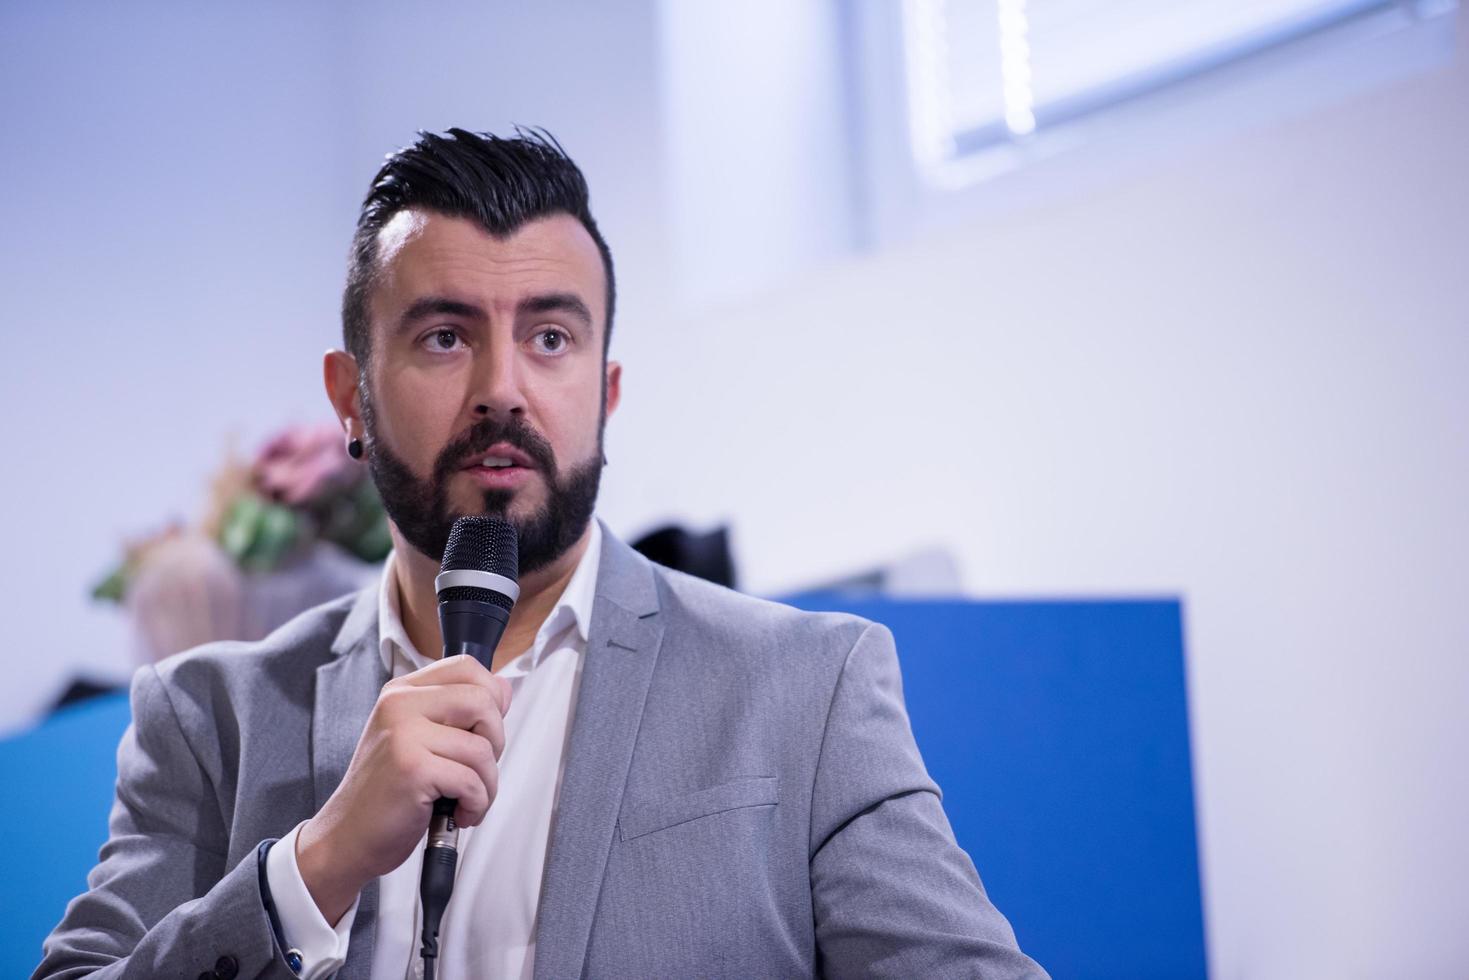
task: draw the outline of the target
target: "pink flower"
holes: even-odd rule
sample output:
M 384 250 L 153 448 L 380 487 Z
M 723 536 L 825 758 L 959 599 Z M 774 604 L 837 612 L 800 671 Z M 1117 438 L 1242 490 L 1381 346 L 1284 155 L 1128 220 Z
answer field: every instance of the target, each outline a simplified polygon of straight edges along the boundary
M 252 473 L 256 487 L 266 497 L 289 506 L 301 506 L 325 492 L 359 478 L 364 464 L 347 456 L 345 449 L 345 438 L 340 428 L 330 422 L 292 427 L 273 437 L 260 451 L 252 465 Z

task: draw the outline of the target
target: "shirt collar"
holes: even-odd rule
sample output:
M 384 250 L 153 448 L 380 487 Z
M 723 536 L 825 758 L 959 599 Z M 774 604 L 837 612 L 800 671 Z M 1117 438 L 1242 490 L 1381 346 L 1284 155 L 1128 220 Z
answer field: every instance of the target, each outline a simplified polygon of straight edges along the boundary
M 538 630 L 532 648 L 527 671 L 537 666 L 553 639 L 572 626 L 583 648 L 588 640 L 602 540 L 601 522 L 594 518 L 591 522 L 591 532 L 586 550 L 556 604 Z M 378 604 L 380 641 L 379 650 L 382 661 L 390 676 L 397 676 L 395 661 L 400 657 L 407 660 L 407 670 L 419 669 L 432 661 L 417 651 L 408 636 L 401 617 L 395 552 L 390 552 L 385 562 L 379 586 Z

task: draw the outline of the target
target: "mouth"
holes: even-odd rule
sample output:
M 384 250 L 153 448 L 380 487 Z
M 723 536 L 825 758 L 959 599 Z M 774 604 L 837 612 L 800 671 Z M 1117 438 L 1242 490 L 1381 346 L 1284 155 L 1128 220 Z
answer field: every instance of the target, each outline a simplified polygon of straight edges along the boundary
M 536 467 L 533 461 L 518 449 L 505 443 L 498 443 L 470 457 L 462 468 L 481 488 L 502 490 L 518 488 L 529 480 Z

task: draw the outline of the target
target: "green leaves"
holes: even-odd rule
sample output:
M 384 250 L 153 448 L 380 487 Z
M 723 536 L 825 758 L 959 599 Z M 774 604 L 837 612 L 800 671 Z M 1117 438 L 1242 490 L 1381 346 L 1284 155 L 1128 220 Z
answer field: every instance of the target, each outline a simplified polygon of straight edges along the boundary
M 220 529 L 219 543 L 228 555 L 246 572 L 263 572 L 276 568 L 307 537 L 305 523 L 295 510 L 268 501 L 255 493 L 245 493 L 236 498 L 229 508 Z
M 217 534 L 217 543 L 235 565 L 247 573 L 267 575 L 308 550 L 317 539 L 329 543 L 368 563 L 382 562 L 392 547 L 387 517 L 375 487 L 364 471 L 358 479 L 329 485 L 329 489 L 309 502 L 293 508 L 270 500 L 253 489 L 238 490 L 226 506 Z M 124 559 L 90 590 L 92 598 L 121 604 L 141 565 L 146 564 L 145 548 L 130 547 Z

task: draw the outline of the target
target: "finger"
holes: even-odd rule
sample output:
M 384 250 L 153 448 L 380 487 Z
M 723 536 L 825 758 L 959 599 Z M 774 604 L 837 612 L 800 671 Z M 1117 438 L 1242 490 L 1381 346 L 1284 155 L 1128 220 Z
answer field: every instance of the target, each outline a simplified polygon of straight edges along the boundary
M 512 692 L 509 681 L 493 673 L 472 657 L 465 655 L 456 656 L 442 659 L 394 680 L 389 685 L 425 687 L 429 686 L 462 683 L 474 684 L 486 687 L 493 692 L 502 715 L 509 710 Z
M 464 683 L 477 684 L 488 687 L 493 685 L 494 675 L 486 668 L 471 656 L 462 654 L 437 660 L 395 680 L 406 686 L 428 686 L 444 684 Z
M 416 729 L 417 736 L 430 751 L 469 764 L 481 754 L 493 761 L 498 761 L 503 754 L 506 738 L 503 719 L 493 715 L 484 721 L 484 726 L 467 729 L 436 722 L 426 718 L 421 721 L 423 727 Z
M 384 692 L 380 699 L 388 724 L 410 724 L 414 719 L 423 718 L 436 723 L 474 732 L 488 738 L 498 730 L 503 733 L 503 722 L 498 700 L 491 689 L 473 684 L 449 684 L 430 687 L 407 686 Z
M 479 773 L 466 765 L 430 754 L 424 768 L 429 790 L 435 799 L 447 797 L 456 801 L 455 821 L 465 826 L 476 826 L 487 812 L 491 799 L 490 792 Z
M 497 761 L 498 753 L 487 739 L 477 735 L 444 726 L 431 726 L 434 730 L 425 737 L 424 746 L 432 754 L 470 768 L 477 774 L 487 791 L 488 799 L 492 802 L 497 795 L 499 775 Z

